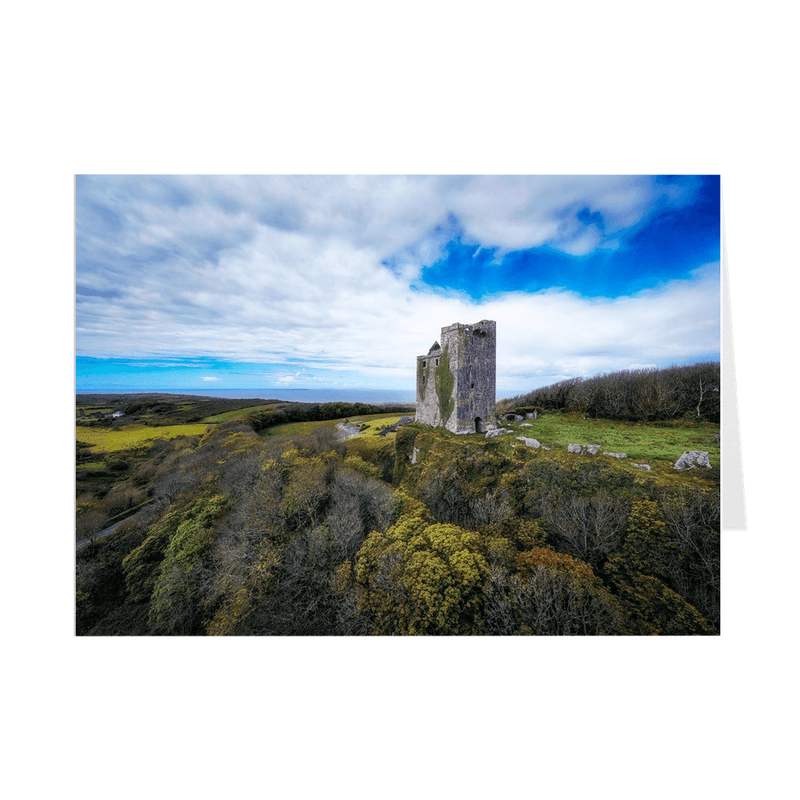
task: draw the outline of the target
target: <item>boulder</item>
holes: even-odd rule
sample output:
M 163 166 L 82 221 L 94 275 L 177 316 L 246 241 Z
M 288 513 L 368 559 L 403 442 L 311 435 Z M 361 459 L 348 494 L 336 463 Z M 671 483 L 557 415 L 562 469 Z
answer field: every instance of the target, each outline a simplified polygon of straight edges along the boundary
M 615 458 L 620 459 L 627 458 L 627 455 L 624 453 L 620 453 L 604 452 L 603 455 L 606 455 Z
M 651 466 L 647 464 L 643 464 L 633 463 L 634 467 L 646 470 L 651 470 Z
M 600 452 L 601 445 L 584 445 L 573 443 L 569 443 L 567 450 L 569 453 L 582 454 L 589 454 L 594 455 Z
M 501 427 L 487 431 L 484 438 L 489 438 L 510 433 L 510 430 Z
M 677 469 L 693 468 L 698 467 L 711 468 L 708 451 L 685 451 L 672 468 Z
M 519 427 L 533 427 L 531 423 L 521 423 Z
M 516 437 L 519 441 L 524 442 L 525 446 L 532 448 L 537 449 L 541 447 L 541 443 L 534 438 Z

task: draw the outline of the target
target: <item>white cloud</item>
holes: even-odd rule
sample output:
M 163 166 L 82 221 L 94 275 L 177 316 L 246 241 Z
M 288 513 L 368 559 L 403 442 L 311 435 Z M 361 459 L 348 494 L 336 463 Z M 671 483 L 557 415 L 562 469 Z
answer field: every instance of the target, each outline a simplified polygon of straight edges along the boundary
M 697 271 L 693 280 L 670 281 L 655 289 L 649 289 L 628 297 L 588 299 L 571 292 L 546 292 L 528 296 L 521 294 L 505 297 L 487 305 L 484 310 L 498 322 L 498 383 L 522 385 L 544 375 L 586 376 L 614 370 L 637 368 L 642 364 L 661 366 L 705 358 L 719 350 L 719 264 L 710 264 Z
M 381 259 L 412 249 L 425 264 L 440 254 L 440 243 L 433 231 L 438 226 L 447 226 L 450 215 L 456 216 L 469 239 L 505 251 L 544 245 L 573 252 L 575 239 L 584 240 L 583 228 L 595 231 L 591 238 L 600 246 L 603 236 L 611 237 L 638 224 L 659 204 L 682 205 L 692 197 L 694 189 L 689 179 L 681 186 L 660 184 L 648 176 L 270 176 L 152 178 L 130 176 L 111 180 L 99 178 L 85 179 L 78 191 L 108 208 L 126 223 L 114 232 L 114 247 L 121 253 L 134 254 L 143 247 L 176 248 L 199 257 L 210 242 L 235 247 L 259 225 L 280 230 L 297 230 L 310 239 L 339 238 L 358 248 L 367 247 Z M 584 209 L 601 214 L 606 228 L 602 237 L 592 223 L 580 222 L 576 215 Z M 79 242 L 99 244 L 88 227 L 79 230 Z M 589 246 L 588 239 L 580 246 L 583 253 Z
M 282 385 L 300 384 L 309 380 L 314 380 L 311 376 L 307 374 L 303 369 L 292 374 L 286 373 L 281 374 L 279 373 L 272 376 L 273 380 Z
M 365 383 L 413 387 L 415 356 L 427 350 L 444 325 L 490 318 L 498 322 L 498 388 L 525 387 L 542 376 L 588 374 L 644 364 L 684 361 L 719 350 L 719 267 L 710 264 L 687 281 L 674 281 L 629 297 L 596 300 L 565 291 L 502 294 L 480 303 L 458 293 L 411 288 L 423 265 L 439 259 L 451 234 L 447 215 L 455 213 L 468 236 L 483 246 L 510 250 L 544 243 L 576 255 L 614 244 L 625 229 L 640 223 L 657 202 L 683 202 L 647 178 L 437 178 L 433 177 L 293 179 L 279 176 L 268 180 L 247 178 L 183 178 L 166 180 L 159 190 L 142 178 L 124 179 L 116 195 L 126 198 L 115 209 L 129 221 L 118 234 L 96 237 L 87 221 L 78 245 L 108 259 L 106 270 L 78 268 L 78 282 L 119 293 L 116 299 L 80 296 L 76 332 L 80 355 L 144 357 L 202 357 L 280 364 L 296 360 L 299 369 L 274 378 L 283 384 L 298 385 L 312 379 L 303 366 L 361 372 Z M 157 254 L 123 270 L 118 264 L 145 244 Z M 602 214 L 605 230 L 576 219 L 583 207 Z M 191 198 L 192 202 L 174 206 L 164 199 L 175 194 Z M 100 184 L 102 200 L 114 207 L 113 196 Z M 380 264 L 393 255 L 393 270 Z
M 617 234 L 638 224 L 660 203 L 684 204 L 693 193 L 693 185 L 689 182 L 681 194 L 674 185 L 668 186 L 658 184 L 652 177 L 606 176 L 482 176 L 449 183 L 446 193 L 448 205 L 462 223 L 468 234 L 485 247 L 498 247 L 502 252 L 547 245 L 571 254 L 583 255 L 602 245 L 604 235 L 614 239 Z M 605 232 L 603 236 L 593 224 L 579 222 L 577 215 L 584 209 L 602 214 Z

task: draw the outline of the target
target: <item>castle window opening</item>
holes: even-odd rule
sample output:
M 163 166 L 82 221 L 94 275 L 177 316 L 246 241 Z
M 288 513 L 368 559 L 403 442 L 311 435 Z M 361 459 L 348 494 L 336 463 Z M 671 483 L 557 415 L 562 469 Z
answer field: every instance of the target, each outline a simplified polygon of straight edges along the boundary
M 428 362 L 424 361 L 422 363 L 422 368 L 426 368 Z

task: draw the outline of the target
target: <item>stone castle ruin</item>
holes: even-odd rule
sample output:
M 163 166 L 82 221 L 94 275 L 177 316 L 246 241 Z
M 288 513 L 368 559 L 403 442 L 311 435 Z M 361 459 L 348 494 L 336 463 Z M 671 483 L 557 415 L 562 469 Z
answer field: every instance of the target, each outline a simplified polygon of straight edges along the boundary
M 441 426 L 457 434 L 485 432 L 496 427 L 495 412 L 496 350 L 496 323 L 492 320 L 483 320 L 474 324 L 455 323 L 441 329 L 441 337 L 430 349 L 428 353 L 417 357 L 416 406 L 416 421 L 433 426 Z

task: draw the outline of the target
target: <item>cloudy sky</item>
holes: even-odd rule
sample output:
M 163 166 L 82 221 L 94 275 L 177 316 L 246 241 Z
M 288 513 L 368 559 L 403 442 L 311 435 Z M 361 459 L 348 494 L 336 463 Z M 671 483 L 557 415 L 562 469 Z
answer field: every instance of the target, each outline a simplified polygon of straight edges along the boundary
M 76 385 L 79 392 L 378 388 L 414 391 L 415 355 L 426 352 L 446 324 L 497 320 L 497 399 L 572 376 L 719 359 L 719 179 L 715 176 L 356 176 L 80 176 L 76 180 Z

